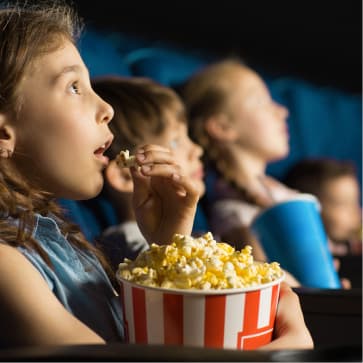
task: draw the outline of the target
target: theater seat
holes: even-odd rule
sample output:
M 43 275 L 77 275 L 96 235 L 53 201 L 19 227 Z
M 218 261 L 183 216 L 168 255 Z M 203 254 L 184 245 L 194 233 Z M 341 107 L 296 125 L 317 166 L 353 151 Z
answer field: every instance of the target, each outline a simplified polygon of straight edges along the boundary
M 91 77 L 110 75 L 131 76 L 131 72 L 128 65 L 124 60 L 120 53 L 119 53 L 112 33 L 105 34 L 91 30 L 85 30 L 78 43 L 80 53 L 85 63 L 89 70 Z
M 358 346 L 362 349 L 362 288 L 356 288 L 348 290 L 340 289 L 324 289 L 302 288 L 293 288 L 299 296 L 306 324 L 310 331 L 314 341 L 315 347 L 319 348 L 345 346 L 353 345 Z
M 207 55 L 202 56 L 194 55 L 190 53 L 178 51 L 172 49 L 156 47 L 149 47 L 135 50 L 129 53 L 125 58 L 134 76 L 148 77 L 166 86 L 176 86 L 184 82 L 192 74 L 200 69 L 211 60 Z

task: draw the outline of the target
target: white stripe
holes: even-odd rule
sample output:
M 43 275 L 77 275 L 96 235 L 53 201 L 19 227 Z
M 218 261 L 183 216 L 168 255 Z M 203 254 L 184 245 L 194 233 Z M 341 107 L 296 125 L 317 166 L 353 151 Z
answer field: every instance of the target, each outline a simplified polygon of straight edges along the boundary
M 183 341 L 184 345 L 189 346 L 197 346 L 204 347 L 204 338 L 205 316 L 205 297 L 201 296 L 185 295 L 183 298 Z
M 245 292 L 240 294 L 227 295 L 226 300 L 225 324 L 224 327 L 224 348 L 232 348 L 236 350 L 238 341 L 238 333 L 243 330 L 244 315 L 245 303 Z
M 260 299 L 259 306 L 258 319 L 257 328 L 261 328 L 267 326 L 268 326 L 270 319 L 271 301 L 272 293 L 272 287 L 267 287 L 269 288 L 262 289 L 260 292 Z
M 147 327 L 147 335 L 149 344 L 164 344 L 164 326 L 163 303 L 163 294 L 159 291 L 154 291 L 146 289 L 145 294 L 146 313 Z
M 133 314 L 132 293 L 132 289 L 130 285 L 128 284 L 123 284 L 124 289 L 125 311 L 126 319 L 128 328 L 129 340 L 130 343 L 135 343 L 135 336 L 134 321 Z

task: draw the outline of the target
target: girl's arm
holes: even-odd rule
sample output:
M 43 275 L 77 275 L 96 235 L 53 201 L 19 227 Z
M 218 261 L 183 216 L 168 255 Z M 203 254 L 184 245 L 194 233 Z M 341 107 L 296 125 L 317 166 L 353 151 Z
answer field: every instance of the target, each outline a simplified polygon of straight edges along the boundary
M 136 154 L 136 159 L 139 167 L 131 169 L 134 184 L 133 203 L 136 217 L 139 227 L 147 241 L 162 244 L 168 244 L 175 233 L 191 235 L 197 204 L 199 197 L 198 191 L 191 180 L 183 175 L 183 171 L 180 168 L 174 161 L 172 154 L 168 149 L 157 145 L 144 145 Z
M 1 325 L 0 334 L 0 339 L 6 346 L 37 345 L 86 344 L 98 344 L 105 343 L 103 339 L 66 310 L 53 294 L 40 274 L 30 262 L 16 249 L 8 245 L 0 244 L 0 299 L 1 303 L 0 316 Z

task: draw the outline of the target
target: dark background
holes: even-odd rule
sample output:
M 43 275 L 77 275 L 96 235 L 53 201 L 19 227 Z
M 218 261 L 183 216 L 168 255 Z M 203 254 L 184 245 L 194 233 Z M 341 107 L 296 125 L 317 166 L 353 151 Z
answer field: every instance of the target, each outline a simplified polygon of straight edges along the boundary
M 118 31 L 153 41 L 162 41 L 182 49 L 205 51 L 217 55 L 239 55 L 251 66 L 262 68 L 273 76 L 295 76 L 325 86 L 330 86 L 354 93 L 361 93 L 362 87 L 362 2 L 358 0 L 248 0 L 228 0 L 202 1 L 118 0 L 107 0 L 91 2 L 87 0 L 76 0 L 72 3 L 77 7 L 87 26 L 102 30 Z

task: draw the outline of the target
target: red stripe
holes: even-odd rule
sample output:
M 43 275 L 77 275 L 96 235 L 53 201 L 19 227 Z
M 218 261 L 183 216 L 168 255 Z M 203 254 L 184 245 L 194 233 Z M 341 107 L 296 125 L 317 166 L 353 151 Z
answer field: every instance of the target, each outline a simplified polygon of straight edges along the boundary
M 168 294 L 164 294 L 163 298 L 164 310 L 164 340 L 165 344 L 172 344 L 183 345 L 183 295 Z
M 246 350 L 253 350 L 262 346 L 270 342 L 272 337 L 272 331 L 261 334 L 262 335 L 251 337 L 246 337 L 244 340 L 243 349 Z
M 205 301 L 205 332 L 204 341 L 205 347 L 210 347 L 223 348 L 224 340 L 225 311 L 226 301 L 226 296 L 221 296 L 217 295 L 215 296 L 206 296 Z
M 280 285 L 278 284 L 272 287 L 271 305 L 271 309 L 269 327 L 273 328 L 272 327 L 274 326 L 274 322 L 276 314 L 277 309 L 277 305 L 279 293 L 279 289 Z
M 145 290 L 133 287 L 132 288 L 133 310 L 135 333 L 135 343 L 147 343 L 147 338 L 146 319 L 145 296 Z
M 251 332 L 256 332 L 257 328 L 258 319 L 258 315 L 260 295 L 260 291 L 253 291 L 251 292 L 247 292 L 245 296 L 245 309 L 244 316 L 243 331 L 243 335 L 249 334 Z
M 125 329 L 125 341 L 128 342 L 129 342 L 129 331 L 128 322 L 126 316 L 125 301 L 124 284 L 122 283 L 120 283 L 120 297 L 122 309 L 123 314 L 123 318 Z

